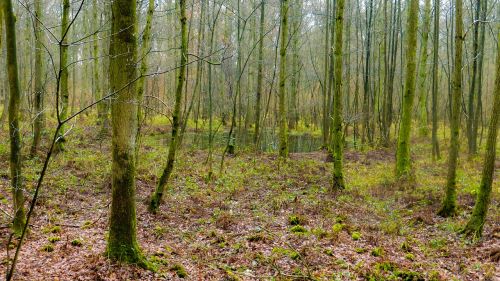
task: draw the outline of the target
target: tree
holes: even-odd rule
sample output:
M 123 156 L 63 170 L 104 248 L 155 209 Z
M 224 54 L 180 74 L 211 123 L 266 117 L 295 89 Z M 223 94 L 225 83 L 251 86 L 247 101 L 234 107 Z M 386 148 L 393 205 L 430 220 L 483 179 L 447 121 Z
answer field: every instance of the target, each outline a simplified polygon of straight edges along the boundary
M 20 117 L 21 95 L 18 73 L 16 37 L 15 18 L 11 0 L 4 0 L 2 3 L 4 21 L 6 33 L 6 37 L 9 38 L 6 42 L 7 58 L 7 72 L 9 83 L 9 92 L 10 92 L 8 113 L 10 144 L 10 166 L 11 186 L 13 194 L 13 204 L 14 214 L 12 227 L 15 234 L 20 236 L 25 223 L 25 216 L 23 188 L 22 171 L 21 140 L 20 131 Z
M 496 148 L 497 144 L 498 126 L 500 115 L 500 43 L 497 43 L 496 74 L 494 92 L 494 101 L 491 119 L 489 125 L 488 135 L 481 182 L 472 215 L 468 222 L 462 231 L 464 234 L 479 238 L 482 234 L 485 221 L 491 197 L 492 189 L 493 175 L 495 170 Z M 500 24 L 497 24 L 497 32 L 500 37 Z
M 34 133 L 33 137 L 33 141 L 30 153 L 33 157 L 37 152 L 39 145 L 43 128 L 44 120 L 45 112 L 44 114 L 43 104 L 44 92 L 42 79 L 43 71 L 43 61 L 42 57 L 43 47 L 42 28 L 41 24 L 42 18 L 42 14 L 41 1 L 35 1 L 35 14 L 34 25 L 36 41 L 35 42 L 35 57 L 34 100 L 34 107 L 35 115 L 33 125 Z
M 398 138 L 398 143 L 396 157 L 396 177 L 399 179 L 409 179 L 411 176 L 410 141 L 411 123 L 415 91 L 415 80 L 417 37 L 418 17 L 418 13 L 419 7 L 418 0 L 410 0 L 410 5 L 408 13 L 407 28 L 407 38 L 406 45 L 407 49 L 406 56 L 406 77 L 405 81 L 402 105 L 402 112 L 400 128 Z
M 151 33 L 152 25 L 154 10 L 154 0 L 149 0 L 147 13 L 146 18 L 146 23 L 143 34 L 142 38 L 141 59 L 140 73 L 142 75 L 146 74 L 148 67 L 148 55 L 150 51 L 151 41 Z M 140 76 L 137 83 L 138 99 L 140 105 L 137 112 L 138 126 L 137 134 L 136 139 L 137 144 L 136 147 L 136 158 L 138 161 L 139 155 L 139 150 L 141 143 L 141 129 L 144 117 L 144 114 L 142 110 L 143 99 L 145 88 L 144 84 L 145 82 L 145 77 Z
M 288 39 L 288 16 L 289 4 L 288 0 L 281 0 L 281 9 L 280 16 L 281 14 L 280 37 L 280 61 L 279 84 L 279 155 L 282 157 L 288 157 L 288 135 L 286 105 L 286 74 L 286 59 Z
M 440 159 L 440 153 L 438 139 L 437 135 L 438 123 L 437 109 L 438 103 L 437 97 L 438 87 L 439 46 L 439 26 L 440 4 L 439 0 L 434 0 L 435 3 L 434 8 L 434 14 L 433 49 L 433 54 L 432 77 L 432 151 L 433 159 Z
M 256 101 L 255 114 L 255 125 L 254 144 L 258 147 L 258 143 L 260 131 L 261 105 L 261 101 L 263 89 L 263 77 L 264 43 L 264 34 L 265 12 L 265 2 L 266 1 L 262 0 L 260 5 L 260 13 L 259 36 L 258 64 L 257 77 Z
M 182 98 L 182 93 L 184 86 L 184 81 L 186 78 L 186 71 L 188 44 L 188 42 L 186 8 L 186 0 L 178 0 L 179 6 L 179 18 L 181 26 L 181 43 L 180 62 L 176 92 L 174 110 L 172 118 L 173 122 L 171 140 L 170 139 L 169 151 L 166 165 L 161 176 L 155 191 L 151 198 L 151 201 L 149 207 L 150 211 L 154 213 L 158 210 L 163 194 L 165 187 L 167 184 L 174 167 L 176 152 L 178 147 L 177 143 L 179 134 L 180 122 L 180 113 Z
M 109 258 L 120 261 L 145 265 L 144 261 L 137 242 L 135 195 L 135 181 L 136 165 L 135 152 L 137 125 L 137 91 L 133 82 L 136 78 L 137 45 L 136 32 L 136 0 L 115 0 L 112 4 L 112 30 L 113 37 L 110 43 L 110 84 L 111 92 L 118 92 L 111 105 L 112 121 L 112 196 L 109 226 L 109 234 L 106 253 Z
M 69 96 L 68 80 L 69 75 L 68 66 L 68 42 L 67 37 L 69 21 L 70 4 L 69 0 L 62 0 L 63 12 L 62 16 L 61 31 L 60 52 L 60 94 L 61 102 L 60 107 L 60 111 L 57 112 L 58 116 L 58 120 L 65 120 L 68 114 Z M 61 133 L 56 144 L 56 151 L 63 151 L 64 149 L 63 143 L 65 142 L 64 132 L 64 128 L 61 128 L 60 133 Z
M 343 148 L 344 144 L 343 137 L 343 105 L 342 68 L 342 54 L 343 32 L 344 8 L 344 0 L 337 0 L 335 18 L 335 32 L 334 59 L 335 77 L 334 96 L 333 100 L 334 104 L 333 111 L 333 123 L 332 127 L 333 131 L 333 142 L 332 146 L 334 159 L 333 182 L 333 189 L 344 189 L 345 185 L 343 171 Z
M 451 128 L 450 137 L 450 143 L 448 165 L 448 170 L 446 188 L 446 194 L 441 208 L 438 213 L 438 215 L 445 217 L 453 216 L 456 212 L 456 173 L 459 150 L 459 137 L 461 112 L 462 80 L 462 52 L 464 37 L 463 31 L 462 8 L 462 0 L 456 0 L 455 13 L 455 54 L 453 70 L 453 75 L 451 103 L 452 103 L 450 123 Z
M 423 13 L 422 32 L 422 38 L 420 59 L 419 72 L 418 92 L 419 94 L 418 106 L 419 118 L 419 132 L 421 136 L 428 136 L 427 113 L 427 95 L 426 82 L 427 72 L 428 46 L 428 42 L 430 26 L 430 11 L 431 9 L 430 0 L 425 0 L 425 4 Z

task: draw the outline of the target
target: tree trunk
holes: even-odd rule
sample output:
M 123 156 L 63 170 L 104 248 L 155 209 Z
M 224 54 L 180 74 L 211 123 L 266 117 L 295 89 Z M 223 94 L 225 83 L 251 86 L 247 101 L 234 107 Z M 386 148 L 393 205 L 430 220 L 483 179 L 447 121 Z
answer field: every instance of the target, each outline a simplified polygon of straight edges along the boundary
M 255 112 L 255 126 L 254 143 L 256 147 L 258 147 L 258 143 L 260 131 L 261 102 L 262 97 L 263 85 L 263 67 L 264 53 L 263 49 L 264 45 L 264 35 L 265 13 L 265 1 L 263 0 L 261 1 L 260 14 L 259 37 L 258 65 L 257 76 L 256 103 Z
M 154 0 L 149 0 L 149 1 L 146 19 L 146 23 L 143 34 L 142 40 L 141 57 L 140 56 L 141 61 L 140 74 L 145 75 L 148 70 L 148 55 L 150 50 L 151 42 L 151 33 L 153 16 L 154 12 L 155 4 Z M 139 151 L 141 144 L 141 130 L 144 119 L 143 106 L 143 98 L 145 90 L 145 77 L 140 77 L 137 82 L 138 102 L 139 104 L 137 113 L 138 127 L 136 138 L 136 160 L 139 161 Z
M 9 91 L 10 95 L 8 113 L 10 144 L 10 166 L 11 186 L 13 194 L 13 209 L 14 213 L 13 224 L 13 230 L 16 235 L 20 235 L 25 223 L 25 216 L 22 173 L 21 169 L 22 165 L 21 149 L 20 122 L 20 118 L 21 94 L 18 73 L 16 40 L 15 19 L 11 0 L 5 0 L 1 6 L 3 7 L 6 33 L 6 37 L 9 38 L 6 42 L 7 58 L 7 71 L 9 83 Z
M 345 185 L 343 171 L 343 150 L 344 146 L 343 135 L 343 108 L 342 65 L 343 22 L 344 12 L 344 0 L 337 0 L 335 18 L 335 32 L 334 59 L 335 78 L 333 116 L 333 142 L 332 144 L 334 160 L 333 181 L 333 189 L 344 189 Z
M 434 14 L 433 55 L 432 78 L 432 153 L 433 159 L 440 159 L 440 152 L 438 139 L 437 135 L 438 127 L 438 102 L 437 98 L 438 88 L 438 77 L 439 55 L 439 26 L 440 4 L 439 0 L 434 0 L 435 4 L 434 10 Z
M 472 215 L 462 232 L 473 237 L 477 238 L 481 237 L 490 201 L 492 189 L 493 176 L 495 168 L 496 150 L 498 130 L 498 123 L 500 116 L 500 43 L 497 43 L 497 50 L 496 73 L 494 92 L 494 103 L 489 127 L 488 136 L 481 183 Z M 500 36 L 500 24 L 497 24 L 498 33 Z
M 35 72 L 34 99 L 34 109 L 35 115 L 33 123 L 33 127 L 34 131 L 33 141 L 30 152 L 31 156 L 35 156 L 38 150 L 39 145 L 43 128 L 44 120 L 43 98 L 44 94 L 42 78 L 43 74 L 43 61 L 42 57 L 43 47 L 42 28 L 40 23 L 42 20 L 42 14 L 41 1 L 35 1 L 35 13 L 36 19 L 34 20 L 35 38 L 36 36 L 35 47 Z
M 68 36 L 70 4 L 70 0 L 62 0 L 63 12 L 62 17 L 61 30 L 60 53 L 60 99 L 59 110 L 57 111 L 58 115 L 58 120 L 65 120 L 68 114 L 69 99 L 68 76 L 69 78 L 68 64 Z M 57 141 L 55 149 L 56 152 L 60 152 L 64 150 L 65 134 L 65 130 L 62 126 L 60 130 L 60 135 Z
M 151 200 L 149 208 L 151 212 L 156 213 L 160 205 L 164 190 L 167 184 L 174 167 L 175 159 L 177 148 L 178 135 L 180 124 L 180 114 L 182 95 L 186 73 L 187 55 L 188 43 L 187 28 L 186 5 L 186 0 L 178 0 L 180 11 L 179 19 L 181 24 L 181 41 L 180 64 L 175 99 L 174 111 L 172 116 L 173 122 L 172 132 L 167 162 L 155 191 L 151 198 Z
M 140 251 L 137 241 L 135 195 L 135 180 L 136 166 L 135 151 L 137 127 L 137 96 L 136 87 L 133 81 L 136 77 L 137 46 L 136 33 L 136 0 L 115 0 L 112 4 L 112 30 L 113 38 L 110 44 L 110 86 L 111 92 L 118 92 L 111 104 L 112 118 L 112 198 L 109 225 L 109 235 L 107 243 L 107 256 L 114 260 L 145 265 L 145 261 Z
M 427 110 L 427 91 L 426 84 L 427 74 L 428 44 L 428 40 L 430 28 L 430 15 L 431 7 L 430 0 L 425 0 L 425 4 L 424 8 L 422 28 L 422 38 L 420 60 L 419 71 L 418 92 L 419 96 L 418 105 L 419 127 L 419 134 L 422 136 L 428 136 L 429 130 L 428 131 Z
M 396 158 L 396 177 L 399 179 L 409 179 L 412 175 L 411 166 L 410 143 L 411 123 L 415 91 L 415 81 L 417 38 L 418 16 L 419 9 L 418 0 L 410 0 L 410 3 L 407 26 L 407 50 L 406 55 L 407 59 L 406 70 L 406 77 L 403 96 L 402 107 L 402 114 L 398 140 L 398 144 Z
M 288 16 L 289 4 L 288 0 L 281 0 L 281 8 L 280 45 L 280 61 L 279 84 L 279 155 L 284 158 L 288 157 L 288 136 L 286 104 L 286 62 L 286 58 L 288 39 Z
M 453 72 L 453 81 L 452 85 L 453 89 L 452 94 L 452 106 L 450 124 L 451 128 L 450 137 L 450 142 L 448 166 L 448 171 L 446 189 L 446 193 L 442 207 L 438 213 L 439 216 L 448 217 L 454 215 L 456 212 L 456 172 L 459 150 L 459 137 L 461 112 L 462 80 L 462 51 L 464 38 L 463 31 L 462 8 L 462 0 L 456 0 L 456 13 L 455 18 L 456 22 L 455 27 L 455 56 Z

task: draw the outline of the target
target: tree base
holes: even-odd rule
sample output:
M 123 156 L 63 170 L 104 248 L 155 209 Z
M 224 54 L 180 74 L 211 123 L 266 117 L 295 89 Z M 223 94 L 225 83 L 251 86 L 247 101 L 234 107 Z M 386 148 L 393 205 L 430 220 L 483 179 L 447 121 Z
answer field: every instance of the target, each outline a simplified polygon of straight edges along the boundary
M 155 214 L 158 212 L 162 196 L 161 194 L 155 192 L 152 196 L 150 200 L 148 209 L 151 213 Z
M 113 261 L 136 265 L 142 268 L 147 270 L 156 271 L 156 267 L 144 257 L 140 250 L 138 246 L 128 247 L 124 245 L 108 246 L 105 253 L 106 257 Z
M 481 238 L 483 230 L 484 221 L 483 221 L 479 218 L 475 217 L 471 217 L 467 224 L 466 225 L 461 231 L 460 229 L 460 233 L 467 237 L 471 237 L 473 239 L 477 239 Z
M 437 215 L 442 217 L 445 218 L 452 217 L 456 215 L 457 213 L 456 206 L 454 205 L 445 203 L 443 207 L 438 211 Z

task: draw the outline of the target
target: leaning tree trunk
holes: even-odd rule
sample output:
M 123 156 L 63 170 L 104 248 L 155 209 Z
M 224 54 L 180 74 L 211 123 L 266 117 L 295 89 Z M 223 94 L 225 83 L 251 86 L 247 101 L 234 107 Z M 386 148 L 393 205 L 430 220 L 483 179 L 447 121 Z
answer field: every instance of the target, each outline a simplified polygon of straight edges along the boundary
M 174 167 L 176 152 L 178 147 L 177 143 L 180 124 L 180 113 L 182 97 L 182 93 L 186 76 L 186 71 L 188 43 L 186 8 L 186 0 L 179 0 L 180 12 L 179 18 L 181 26 L 181 45 L 180 62 L 177 86 L 176 90 L 174 110 L 172 118 L 173 122 L 172 132 L 167 162 L 155 191 L 151 198 L 149 208 L 151 212 L 156 213 L 159 207 L 164 191 Z
M 343 19 L 344 13 L 344 0 L 337 0 L 336 6 L 335 23 L 335 35 L 334 56 L 335 82 L 334 91 L 333 123 L 332 127 L 333 131 L 333 142 L 332 144 L 334 160 L 333 179 L 333 189 L 344 189 L 345 187 L 343 168 L 343 149 L 344 145 L 343 136 L 343 111 L 342 62 Z
M 43 128 L 44 119 L 43 100 L 43 84 L 42 79 L 43 69 L 42 48 L 43 50 L 42 33 L 42 27 L 40 23 L 42 20 L 42 14 L 41 1 L 35 1 L 35 16 L 34 25 L 36 41 L 35 44 L 35 65 L 34 106 L 35 116 L 33 124 L 33 131 L 34 135 L 30 153 L 32 157 L 37 153 L 40 141 Z
M 452 85 L 453 89 L 451 98 L 452 100 L 452 106 L 450 122 L 451 122 L 450 142 L 448 166 L 448 171 L 446 189 L 446 193 L 442 207 L 438 213 L 439 216 L 448 217 L 454 215 L 456 212 L 456 172 L 459 150 L 459 136 L 460 126 L 462 85 L 462 51 L 464 38 L 463 31 L 462 8 L 462 0 L 456 0 L 456 8 L 455 41 L 455 57 L 453 73 L 453 81 Z
M 415 91 L 415 80 L 417 37 L 418 17 L 418 12 L 419 8 L 418 4 L 418 0 L 410 0 L 410 3 L 407 26 L 407 40 L 406 44 L 407 50 L 406 55 L 407 59 L 406 70 L 406 75 L 402 105 L 402 114 L 398 140 L 398 144 L 396 158 L 396 177 L 399 179 L 409 179 L 412 175 L 411 167 L 410 144 L 411 123 Z
M 25 223 L 25 214 L 22 175 L 21 170 L 22 164 L 21 151 L 20 120 L 21 93 L 20 89 L 18 73 L 16 40 L 15 19 L 11 0 L 5 0 L 1 6 L 3 7 L 6 32 L 6 37 L 9 38 L 6 42 L 7 58 L 7 71 L 9 83 L 9 89 L 10 93 L 8 113 L 10 144 L 10 166 L 11 186 L 13 193 L 13 207 L 14 211 L 13 226 L 13 230 L 16 235 L 20 235 Z
M 135 183 L 136 165 L 135 152 L 137 125 L 137 94 L 134 82 L 136 78 L 137 47 L 136 32 L 136 0 L 115 0 L 112 4 L 112 29 L 113 39 L 110 44 L 110 86 L 111 92 L 118 92 L 111 105 L 112 121 L 112 196 L 109 226 L 109 232 L 106 253 L 109 258 L 120 261 L 145 265 L 144 261 L 137 242 L 135 194 Z
M 487 142 L 486 147 L 487 150 L 485 156 L 481 183 L 472 215 L 462 232 L 473 237 L 478 238 L 482 235 L 483 228 L 485 221 L 491 196 L 492 188 L 493 176 L 495 168 L 496 150 L 498 127 L 498 123 L 500 116 L 500 43 L 497 43 L 497 51 L 496 74 L 494 93 L 494 104 L 490 122 Z M 500 24 L 498 24 L 498 33 L 500 36 Z

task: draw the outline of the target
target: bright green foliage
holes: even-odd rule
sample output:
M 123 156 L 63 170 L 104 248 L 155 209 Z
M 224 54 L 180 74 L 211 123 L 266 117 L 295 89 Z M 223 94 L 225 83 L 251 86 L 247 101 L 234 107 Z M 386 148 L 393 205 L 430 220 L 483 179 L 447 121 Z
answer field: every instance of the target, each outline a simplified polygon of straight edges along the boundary
M 406 76 L 403 95 L 401 121 L 398 140 L 396 159 L 396 177 L 399 179 L 410 179 L 412 175 L 411 166 L 410 144 L 411 122 L 412 117 L 415 92 L 415 82 L 417 37 L 419 2 L 418 0 L 410 0 L 409 7 L 407 24 L 406 59 Z
M 446 187 L 446 194 L 443 202 L 442 207 L 438 213 L 440 216 L 447 217 L 454 215 L 456 212 L 456 199 L 457 195 L 456 186 L 456 173 L 459 150 L 459 136 L 460 126 L 462 87 L 462 51 L 464 39 L 462 13 L 462 0 L 457 0 L 455 5 L 456 13 L 455 18 L 456 22 L 455 47 L 455 57 L 453 73 L 452 94 L 451 98 L 452 100 L 451 116 L 450 121 L 451 125 L 449 154 L 448 165 L 448 171 Z

